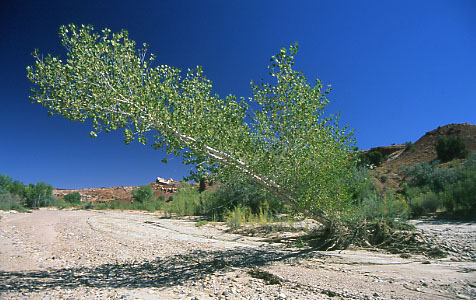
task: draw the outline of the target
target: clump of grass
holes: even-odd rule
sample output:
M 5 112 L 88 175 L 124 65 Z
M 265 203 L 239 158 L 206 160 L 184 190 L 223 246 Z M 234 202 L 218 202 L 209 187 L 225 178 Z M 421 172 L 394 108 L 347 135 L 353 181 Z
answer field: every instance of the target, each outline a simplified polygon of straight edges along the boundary
M 196 227 L 200 227 L 209 223 L 209 221 L 207 220 L 200 220 L 196 222 L 195 225 Z
M 246 223 L 258 224 L 263 226 L 275 221 L 274 217 L 272 216 L 266 208 L 260 208 L 259 213 L 253 213 L 249 207 L 242 205 L 240 205 L 231 210 L 230 209 L 224 217 L 227 224 L 232 230 L 238 228 Z

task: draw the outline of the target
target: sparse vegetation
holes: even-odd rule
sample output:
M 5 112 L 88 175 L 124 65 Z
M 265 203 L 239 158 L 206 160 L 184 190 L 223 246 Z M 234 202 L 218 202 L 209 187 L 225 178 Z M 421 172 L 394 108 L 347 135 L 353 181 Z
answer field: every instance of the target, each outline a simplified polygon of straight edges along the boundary
M 466 162 L 457 165 L 452 169 L 441 167 L 436 164 L 422 163 L 416 165 L 412 168 L 406 169 L 406 175 L 409 180 L 405 189 L 404 193 L 414 217 L 430 213 L 435 212 L 439 209 L 452 213 L 457 213 L 468 216 L 476 216 L 476 154 L 473 153 Z
M 441 137 L 438 141 L 435 146 L 438 158 L 442 162 L 447 162 L 452 160 L 456 158 L 467 158 L 468 154 L 469 154 L 466 148 L 464 141 L 458 136 L 451 136 L 449 137 Z
M 356 222 L 363 220 L 372 222 L 376 221 L 380 221 L 388 223 L 393 223 L 396 218 L 403 219 L 407 219 L 409 209 L 405 201 L 402 199 L 389 192 L 378 191 L 375 186 L 367 169 L 362 167 L 353 169 L 354 178 L 349 184 L 350 188 L 353 192 L 354 203 L 352 207 L 352 211 L 351 218 Z

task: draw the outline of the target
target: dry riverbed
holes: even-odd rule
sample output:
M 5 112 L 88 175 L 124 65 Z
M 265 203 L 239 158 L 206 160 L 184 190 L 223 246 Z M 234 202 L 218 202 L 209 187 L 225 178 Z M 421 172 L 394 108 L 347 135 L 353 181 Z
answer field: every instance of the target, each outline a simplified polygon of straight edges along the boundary
M 380 299 L 476 299 L 476 223 L 413 221 L 426 238 L 437 239 L 450 254 L 446 259 L 436 259 L 415 255 L 405 258 L 380 251 L 355 250 L 320 252 L 304 248 L 287 248 L 279 244 L 266 244 L 258 238 L 226 233 L 217 226 L 207 225 L 196 227 L 193 220 L 169 219 L 157 214 L 136 212 L 61 210 L 42 209 L 28 213 L 0 212 L 0 299 Z

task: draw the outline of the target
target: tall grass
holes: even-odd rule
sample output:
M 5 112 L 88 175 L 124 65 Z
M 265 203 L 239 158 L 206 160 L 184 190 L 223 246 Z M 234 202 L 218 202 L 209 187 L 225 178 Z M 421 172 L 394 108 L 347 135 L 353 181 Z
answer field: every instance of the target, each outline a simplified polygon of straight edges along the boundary
M 164 204 L 163 210 L 168 213 L 174 214 L 178 216 L 197 215 L 204 216 L 213 221 L 225 221 L 233 229 L 239 227 L 245 223 L 258 223 L 263 225 L 273 221 L 274 214 L 265 195 L 254 187 L 244 186 L 244 181 L 235 181 L 222 184 L 214 191 L 203 191 L 200 194 L 197 187 L 185 184 L 181 186 L 171 202 Z M 272 204 L 276 207 L 276 202 Z
M 173 196 L 173 200 L 163 206 L 164 210 L 169 213 L 173 213 L 179 216 L 187 216 L 200 215 L 203 210 L 201 203 L 201 195 L 205 193 L 200 194 L 197 188 L 184 183 L 179 189 L 178 193 Z

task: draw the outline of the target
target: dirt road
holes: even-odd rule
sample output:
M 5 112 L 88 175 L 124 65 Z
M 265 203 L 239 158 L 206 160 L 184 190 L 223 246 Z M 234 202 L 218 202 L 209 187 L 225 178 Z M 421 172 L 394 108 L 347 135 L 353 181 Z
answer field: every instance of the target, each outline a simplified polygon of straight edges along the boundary
M 444 259 L 431 259 L 421 256 L 412 256 L 408 258 L 377 252 L 350 250 L 339 252 L 318 252 L 307 249 L 289 249 L 277 244 L 269 245 L 257 239 L 226 233 L 213 226 L 196 227 L 194 221 L 167 219 L 153 213 L 105 211 L 38 210 L 31 213 L 18 213 L 0 212 L 0 299 L 476 299 L 476 260 L 474 256 L 476 247 L 476 224 L 437 224 L 422 222 L 417 223 L 429 236 L 446 240 L 447 245 L 454 255 Z

